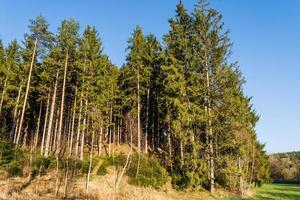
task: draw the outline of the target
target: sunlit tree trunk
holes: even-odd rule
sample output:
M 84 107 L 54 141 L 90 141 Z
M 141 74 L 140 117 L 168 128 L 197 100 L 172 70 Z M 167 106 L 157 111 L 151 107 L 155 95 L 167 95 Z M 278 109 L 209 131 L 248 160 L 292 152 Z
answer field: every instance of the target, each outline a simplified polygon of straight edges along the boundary
M 102 140 L 103 128 L 101 124 L 100 131 L 100 132 L 98 144 L 98 156 L 101 156 L 102 150 Z
M 71 156 L 73 147 L 73 143 L 74 131 L 75 123 L 76 111 L 77 95 L 77 86 L 75 92 L 75 97 L 73 109 L 72 123 L 71 128 L 70 143 L 69 156 Z
M 31 63 L 28 78 L 27 85 L 25 95 L 23 106 L 20 119 L 19 127 L 18 132 L 18 136 L 16 142 L 16 148 L 18 145 L 20 136 L 22 131 L 22 127 L 25 113 L 27 103 L 28 95 L 30 87 L 32 73 L 34 62 L 36 51 L 37 45 L 37 41 L 38 41 L 36 38 L 34 45 L 34 49 L 33 51 Z
M 139 94 L 140 96 L 140 90 L 139 75 L 139 71 L 138 69 L 137 77 L 138 81 L 137 79 L 137 102 L 138 106 L 137 104 L 138 120 L 138 131 L 137 129 L 138 135 L 138 163 L 137 167 L 136 176 L 137 177 L 139 172 L 140 162 L 141 145 L 141 138 L 140 127 L 141 129 L 140 124 L 140 99 Z
M 110 122 L 109 127 L 109 137 L 108 140 L 109 138 L 108 144 L 108 148 L 109 158 L 111 155 L 111 150 L 112 136 L 112 104 L 111 102 L 110 109 L 110 120 L 109 124 Z
M 48 113 L 50 101 L 50 92 L 49 90 L 47 101 L 46 112 L 44 122 L 43 132 L 42 136 L 41 147 L 41 155 L 45 154 L 44 153 L 44 150 L 45 136 L 47 128 Z
M 58 77 L 58 71 L 57 71 L 55 84 L 54 88 L 54 92 L 53 93 L 51 106 L 49 120 L 47 134 L 45 146 L 45 150 L 44 155 L 46 157 L 48 157 L 50 148 L 50 141 L 52 130 L 53 121 L 55 108 L 56 96 L 57 91 Z
M 79 145 L 79 141 L 81 129 L 81 124 L 82 108 L 82 93 L 81 91 L 81 96 L 79 108 L 79 115 L 78 119 L 77 132 L 76 138 L 75 153 L 76 158 L 78 154 Z
M 149 121 L 148 123 L 149 117 L 148 118 L 149 112 L 149 89 L 147 89 L 147 95 L 146 110 L 146 120 L 145 135 L 145 152 L 147 155 L 148 151 L 148 127 Z
M 80 156 L 80 160 L 83 160 L 84 147 L 84 143 L 85 133 L 87 129 L 87 122 L 86 124 L 87 116 L 87 110 L 88 102 L 89 101 L 85 100 L 85 109 L 84 113 L 83 126 L 81 142 L 81 147 Z
M 17 121 L 17 117 L 18 107 L 20 99 L 22 88 L 23 85 L 21 84 L 18 91 L 18 94 L 14 109 L 13 122 L 13 129 L 11 131 L 10 140 L 11 138 L 11 143 L 15 144 L 17 128 L 18 125 L 16 121 Z
M 42 109 L 43 105 L 41 100 L 39 114 L 37 125 L 37 127 L 34 138 L 34 143 L 33 150 L 35 150 L 38 144 L 39 133 L 40 125 L 41 117 Z
M 63 123 L 64 106 L 65 98 L 65 89 L 67 74 L 68 58 L 68 51 L 66 54 L 64 70 L 64 74 L 63 83 L 62 92 L 61 105 L 60 112 L 59 125 L 57 139 L 57 147 L 56 154 L 58 155 L 60 153 L 61 149 L 61 139 Z

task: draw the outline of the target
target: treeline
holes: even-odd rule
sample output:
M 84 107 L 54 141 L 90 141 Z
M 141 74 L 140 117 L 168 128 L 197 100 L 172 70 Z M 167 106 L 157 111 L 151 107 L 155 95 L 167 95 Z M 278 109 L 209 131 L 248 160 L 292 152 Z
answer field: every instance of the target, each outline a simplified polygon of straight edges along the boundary
M 134 145 L 138 154 L 151 154 L 160 159 L 172 178 L 173 185 L 177 188 L 207 188 L 213 193 L 217 185 L 242 192 L 253 183 L 262 183 L 268 180 L 268 160 L 263 145 L 258 142 L 255 131 L 255 125 L 259 118 L 251 104 L 251 98 L 246 96 L 243 91 L 244 80 L 237 64 L 228 61 L 232 44 L 222 21 L 222 16 L 215 10 L 211 8 L 202 0 L 194 8 L 193 13 L 188 13 L 181 2 L 177 5 L 175 17 L 169 20 L 170 30 L 163 38 L 163 44 L 152 34 L 144 35 L 141 27 L 136 27 L 128 41 L 127 58 L 123 66 L 119 68 L 111 63 L 107 55 L 102 52 L 103 46 L 95 27 L 87 26 L 81 35 L 79 23 L 73 19 L 63 20 L 56 33 L 50 33 L 47 22 L 41 15 L 30 21 L 29 30 L 21 44 L 14 40 L 5 47 L 0 44 L 0 117 L 1 137 L 15 147 L 19 147 L 32 152 L 39 151 L 44 157 L 55 156 L 57 159 L 71 157 L 82 159 L 87 154 L 99 155 L 104 154 L 111 156 L 115 146 L 123 143 Z
M 269 156 L 270 167 L 271 177 L 273 181 L 300 181 L 300 152 L 287 152 L 285 153 L 281 153 L 273 154 Z

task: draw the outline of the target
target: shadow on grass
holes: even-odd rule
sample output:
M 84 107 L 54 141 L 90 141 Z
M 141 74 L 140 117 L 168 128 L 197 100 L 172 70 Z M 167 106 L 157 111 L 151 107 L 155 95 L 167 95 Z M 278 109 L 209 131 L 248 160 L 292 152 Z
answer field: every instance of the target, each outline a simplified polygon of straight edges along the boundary
M 252 198 L 249 198 L 249 200 L 258 200 L 263 199 L 272 200 L 276 199 L 289 200 L 299 200 L 300 198 L 300 185 L 292 184 L 274 184 L 270 185 L 267 185 L 259 190 L 258 191 Z
M 300 200 L 300 184 L 272 184 L 268 185 L 265 185 L 258 189 L 254 196 L 242 200 L 299 200 Z M 243 199 L 239 197 L 229 197 L 227 198 L 222 199 L 224 200 L 241 200 Z

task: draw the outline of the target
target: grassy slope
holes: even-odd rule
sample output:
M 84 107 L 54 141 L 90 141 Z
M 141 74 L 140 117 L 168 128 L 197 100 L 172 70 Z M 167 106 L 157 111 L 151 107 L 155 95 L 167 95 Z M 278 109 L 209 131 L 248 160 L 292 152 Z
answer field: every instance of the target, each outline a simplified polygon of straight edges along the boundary
M 250 198 L 247 198 L 247 200 L 299 200 L 300 198 L 300 184 L 267 184 L 258 189 L 254 196 Z M 230 198 L 226 198 L 222 200 L 240 200 L 241 198 L 236 197 L 232 197 Z

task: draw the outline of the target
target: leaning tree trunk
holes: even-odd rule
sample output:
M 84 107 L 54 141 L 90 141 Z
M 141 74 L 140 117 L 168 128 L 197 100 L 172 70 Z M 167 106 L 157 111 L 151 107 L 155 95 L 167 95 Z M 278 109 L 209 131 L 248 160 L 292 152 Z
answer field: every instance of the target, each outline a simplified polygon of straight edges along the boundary
M 19 140 L 21 134 L 23 122 L 25 113 L 26 107 L 28 96 L 31 80 L 32 72 L 34 63 L 35 53 L 36 55 L 37 41 L 38 41 L 36 38 L 34 45 L 34 49 L 33 51 L 31 63 L 28 77 L 27 85 L 25 95 L 24 102 L 21 115 L 19 126 L 17 139 L 16 143 L 16 147 L 18 146 Z
M 56 98 L 57 89 L 58 77 L 58 71 L 57 71 L 55 84 L 54 89 L 52 100 L 50 113 L 49 120 L 48 128 L 47 133 L 46 141 L 45 145 L 45 149 L 44 156 L 47 157 L 48 157 L 49 154 L 50 142 L 52 128 L 54 115 L 55 106 Z
M 57 155 L 60 154 L 61 149 L 61 138 L 62 132 L 63 120 L 64 108 L 65 96 L 65 92 L 66 78 L 67 74 L 68 58 L 68 52 L 67 50 L 66 55 L 65 61 L 64 72 L 63 85 L 62 92 L 61 105 L 60 112 L 59 125 L 57 139 L 57 148 L 56 153 Z

